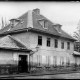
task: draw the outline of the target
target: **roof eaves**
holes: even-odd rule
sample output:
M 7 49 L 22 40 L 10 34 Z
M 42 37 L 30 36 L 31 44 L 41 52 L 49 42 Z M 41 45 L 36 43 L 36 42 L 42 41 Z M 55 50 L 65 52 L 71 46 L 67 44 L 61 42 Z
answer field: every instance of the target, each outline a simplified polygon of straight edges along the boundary
M 0 47 L 0 49 L 4 50 L 8 50 L 19 51 L 31 51 L 33 50 L 22 48 L 24 49 L 18 48 L 12 48 L 4 47 Z
M 10 34 L 19 32 L 28 31 L 26 30 L 34 31 L 38 31 L 44 33 L 50 34 L 55 36 L 65 38 L 70 40 L 77 41 L 74 39 L 65 37 L 58 35 L 54 34 L 50 32 L 43 31 L 38 29 L 32 28 L 23 28 L 25 29 L 20 29 L 12 31 L 7 31 L 1 34 L 0 35 L 0 36 Z
M 20 29 L 11 31 L 7 31 L 2 33 L 0 33 L 0 36 L 6 35 L 19 32 L 27 31 L 29 29 L 27 28 L 23 28 L 25 29 Z
M 61 37 L 58 35 L 56 35 L 52 33 L 45 31 L 40 30 L 38 29 L 32 28 L 28 30 L 31 31 L 32 31 L 40 33 L 40 32 L 46 34 L 51 35 L 57 37 Z

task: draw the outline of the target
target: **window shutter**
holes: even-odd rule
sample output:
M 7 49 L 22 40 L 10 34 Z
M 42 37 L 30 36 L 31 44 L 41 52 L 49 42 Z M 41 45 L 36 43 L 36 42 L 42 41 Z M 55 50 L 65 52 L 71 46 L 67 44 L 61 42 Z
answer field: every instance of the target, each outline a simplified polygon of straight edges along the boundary
M 50 56 L 48 56 L 48 67 L 50 64 Z
M 64 58 L 62 57 L 60 57 L 60 65 L 63 66 L 64 64 Z
M 37 66 L 39 64 L 38 55 L 37 56 Z
M 57 56 L 53 56 L 53 66 L 56 66 L 57 64 Z
M 46 55 L 46 66 L 48 63 L 48 57 Z
M 66 59 L 66 65 L 69 66 L 70 64 L 70 60 L 68 56 Z

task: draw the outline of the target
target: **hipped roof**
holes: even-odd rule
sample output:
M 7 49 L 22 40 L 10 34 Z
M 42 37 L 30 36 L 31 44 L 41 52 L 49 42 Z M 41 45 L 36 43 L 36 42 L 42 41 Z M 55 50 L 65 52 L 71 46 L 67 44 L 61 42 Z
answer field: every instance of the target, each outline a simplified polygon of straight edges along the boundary
M 0 48 L 7 49 L 19 50 L 23 50 L 30 51 L 30 49 L 29 49 L 21 42 L 13 37 L 9 35 L 6 36 L 1 38 L 0 41 Z
M 5 32 L 5 34 L 10 33 L 17 31 L 17 32 L 21 30 L 24 30 L 30 28 L 28 29 L 32 29 L 40 31 L 45 32 L 49 34 L 55 35 L 63 38 L 69 39 L 75 41 L 75 39 L 67 33 L 61 29 L 61 33 L 58 32 L 54 27 L 54 25 L 58 25 L 52 22 L 48 19 L 42 15 L 41 14 L 37 14 L 33 11 L 35 10 L 29 10 L 29 11 L 17 18 L 15 18 L 20 20 L 20 21 L 17 25 L 12 28 L 11 29 L 11 25 L 10 24 L 2 29 L 0 31 L 0 35 L 4 34 Z M 48 29 L 44 29 L 39 23 L 38 21 L 41 20 L 43 19 L 48 21 Z

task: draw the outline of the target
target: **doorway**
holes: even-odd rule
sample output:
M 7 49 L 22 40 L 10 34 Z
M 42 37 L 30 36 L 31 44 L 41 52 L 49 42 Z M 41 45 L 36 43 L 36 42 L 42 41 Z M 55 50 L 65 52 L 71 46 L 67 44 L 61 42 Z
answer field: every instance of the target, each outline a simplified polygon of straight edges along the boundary
M 26 55 L 19 55 L 19 58 L 18 69 L 19 72 L 22 73 L 28 72 L 28 56 Z

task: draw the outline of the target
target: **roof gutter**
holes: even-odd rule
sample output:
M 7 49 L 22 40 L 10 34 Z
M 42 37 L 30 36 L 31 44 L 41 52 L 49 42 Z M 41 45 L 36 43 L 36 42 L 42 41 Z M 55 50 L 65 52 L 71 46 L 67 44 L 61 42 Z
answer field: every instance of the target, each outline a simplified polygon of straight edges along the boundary
M 17 51 L 23 51 L 28 52 L 32 51 L 32 50 L 24 48 L 12 48 L 4 47 L 0 47 L 0 50 L 6 50 Z

